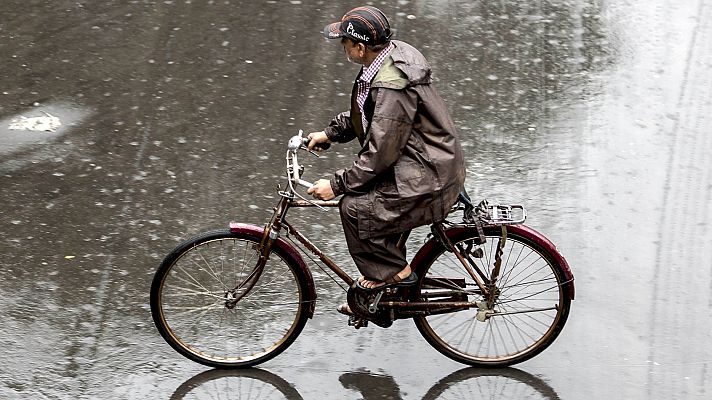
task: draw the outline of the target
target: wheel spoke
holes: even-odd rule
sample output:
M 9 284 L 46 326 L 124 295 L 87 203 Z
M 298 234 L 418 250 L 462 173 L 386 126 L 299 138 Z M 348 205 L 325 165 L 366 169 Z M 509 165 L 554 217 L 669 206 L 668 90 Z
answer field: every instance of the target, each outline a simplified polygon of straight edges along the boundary
M 224 301 L 224 293 L 220 292 L 220 293 L 209 292 L 204 290 L 196 290 L 189 288 L 182 287 L 184 288 L 176 288 L 174 292 L 169 293 L 171 294 L 166 294 L 167 297 L 186 297 L 203 296 L 216 298 Z
M 227 285 L 226 285 L 221 281 L 220 277 L 213 269 L 211 263 L 206 260 L 202 251 L 201 252 L 201 248 L 196 246 L 195 251 L 200 258 L 207 269 L 207 272 L 218 282 L 219 282 L 223 289 L 227 289 Z M 199 268 L 199 270 L 204 270 L 203 268 Z M 198 265 L 198 263 L 195 264 Z

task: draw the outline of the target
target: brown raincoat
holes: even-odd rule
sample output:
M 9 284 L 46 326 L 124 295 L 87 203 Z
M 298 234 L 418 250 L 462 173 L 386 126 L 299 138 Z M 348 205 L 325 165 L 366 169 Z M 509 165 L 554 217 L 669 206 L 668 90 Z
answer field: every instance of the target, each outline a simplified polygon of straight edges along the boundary
M 465 174 L 464 162 L 457 132 L 444 103 L 432 85 L 431 70 L 426 60 L 418 50 L 401 41 L 393 41 L 395 47 L 372 82 L 370 93 L 363 107 L 368 125 L 364 130 L 356 100 L 356 85 L 352 94 L 351 111 L 342 113 L 335 117 L 325 131 L 331 142 L 347 142 L 357 137 L 362 147 L 352 166 L 336 172 L 330 183 L 335 194 L 358 197 L 358 233 L 360 240 L 401 232 L 444 219 L 463 189 Z

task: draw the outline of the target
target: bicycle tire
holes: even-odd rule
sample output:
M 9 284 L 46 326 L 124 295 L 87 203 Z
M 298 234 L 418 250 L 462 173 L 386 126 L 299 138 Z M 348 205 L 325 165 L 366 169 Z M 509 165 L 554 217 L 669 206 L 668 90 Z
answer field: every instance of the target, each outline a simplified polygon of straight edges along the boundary
M 426 341 L 443 354 L 452 359 L 469 365 L 481 367 L 503 367 L 519 363 L 537 355 L 551 344 L 560 333 L 569 315 L 573 286 L 569 279 L 570 271 L 560 263 L 561 257 L 556 257 L 526 230 L 510 228 L 503 251 L 500 278 L 496 284 L 499 294 L 493 307 L 487 311 L 494 313 L 481 321 L 477 320 L 478 307 L 452 309 L 437 315 L 421 315 L 414 318 L 415 324 Z M 445 250 L 441 243 L 430 247 L 422 257 L 416 257 L 419 261 L 415 267 L 420 279 L 411 295 L 415 301 L 467 301 L 473 303 L 484 299 L 474 281 L 454 254 Z M 489 276 L 494 262 L 498 239 L 502 233 L 500 227 L 488 226 L 483 229 L 487 241 L 481 246 L 477 228 L 459 228 L 448 234 L 450 241 L 457 246 L 460 253 L 465 254 Z M 450 293 L 450 297 L 439 299 L 439 292 Z
M 196 362 L 215 368 L 238 368 L 252 366 L 273 358 L 291 345 L 302 330 L 308 318 L 307 303 L 312 301 L 308 295 L 308 281 L 294 259 L 281 246 L 274 246 L 260 278 L 250 292 L 231 309 L 226 306 L 227 293 L 251 272 L 259 256 L 256 249 L 262 237 L 250 233 L 219 230 L 204 233 L 182 243 L 166 256 L 156 272 L 151 286 L 150 305 L 154 322 L 159 332 L 169 345 L 179 353 Z

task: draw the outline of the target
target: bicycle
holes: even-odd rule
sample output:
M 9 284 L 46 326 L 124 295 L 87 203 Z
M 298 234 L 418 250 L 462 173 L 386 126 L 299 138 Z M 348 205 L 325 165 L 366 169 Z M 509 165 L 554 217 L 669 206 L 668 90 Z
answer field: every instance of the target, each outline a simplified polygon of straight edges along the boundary
M 575 293 L 574 278 L 568 263 L 547 238 L 523 224 L 527 215 L 523 206 L 493 204 L 483 201 L 475 206 L 463 191 L 448 217 L 462 211 L 462 220 L 456 223 L 447 219 L 430 225 L 431 232 L 409 263 L 419 279 L 414 285 L 367 292 L 357 288 L 353 279 L 287 220 L 287 213 L 291 208 L 318 207 L 322 209 L 338 206 L 338 201 L 309 200 L 298 193 L 297 186 L 311 187 L 311 183 L 301 180 L 305 168 L 298 161 L 298 150 L 308 150 L 301 131 L 288 140 L 286 160 L 287 188 L 278 191 L 279 200 L 269 221 L 264 227 L 231 221 L 228 229 L 210 231 L 184 241 L 165 257 L 155 274 L 151 287 L 150 304 L 154 322 L 165 341 L 180 354 L 198 363 L 217 368 L 235 368 L 252 366 L 272 359 L 292 344 L 314 312 L 316 299 L 315 285 L 310 270 L 300 253 L 312 254 L 348 286 L 347 300 L 353 313 L 348 324 L 360 329 L 371 322 L 386 329 L 396 320 L 412 318 L 425 340 L 444 355 L 462 363 L 483 367 L 503 367 L 524 361 L 540 353 L 556 339 L 566 322 Z M 400 244 L 404 245 L 408 235 L 402 235 Z

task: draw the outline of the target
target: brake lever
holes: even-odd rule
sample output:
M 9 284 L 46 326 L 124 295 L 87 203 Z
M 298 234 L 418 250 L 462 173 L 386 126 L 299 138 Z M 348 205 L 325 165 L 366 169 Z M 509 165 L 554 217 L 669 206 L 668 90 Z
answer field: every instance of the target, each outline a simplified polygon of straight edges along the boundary
M 303 137 L 302 140 L 301 146 L 300 148 L 305 150 L 312 154 L 318 158 L 322 157 L 318 154 L 318 153 L 313 150 L 308 149 L 308 145 L 310 141 L 311 140 L 307 137 Z M 327 142 L 323 143 L 319 143 L 315 145 L 315 148 L 320 149 L 318 150 L 324 151 L 330 148 L 331 144 Z
M 318 153 L 313 150 L 308 149 L 308 147 L 304 145 L 303 145 L 299 148 L 306 151 L 318 158 L 322 157 L 318 154 Z

